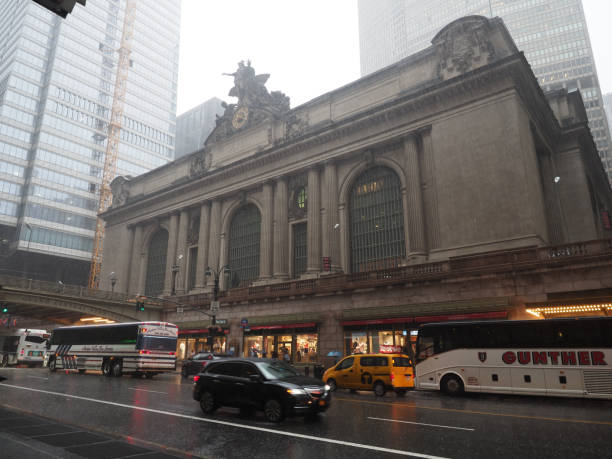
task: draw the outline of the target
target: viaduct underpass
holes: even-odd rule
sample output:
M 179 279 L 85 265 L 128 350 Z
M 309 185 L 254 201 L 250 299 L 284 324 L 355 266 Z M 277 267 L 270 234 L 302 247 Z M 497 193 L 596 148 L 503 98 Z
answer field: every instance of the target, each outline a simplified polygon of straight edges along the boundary
M 19 328 L 34 328 L 38 326 L 45 327 L 56 325 L 71 325 L 80 323 L 80 319 L 87 317 L 98 317 L 118 322 L 123 322 L 153 320 L 161 320 L 165 301 L 149 299 L 145 300 L 145 311 L 139 311 L 136 305 L 135 298 L 122 293 L 89 289 L 85 287 L 69 285 L 5 275 L 0 275 L 0 302 L 7 311 L 0 314 L 3 321 L 9 321 Z

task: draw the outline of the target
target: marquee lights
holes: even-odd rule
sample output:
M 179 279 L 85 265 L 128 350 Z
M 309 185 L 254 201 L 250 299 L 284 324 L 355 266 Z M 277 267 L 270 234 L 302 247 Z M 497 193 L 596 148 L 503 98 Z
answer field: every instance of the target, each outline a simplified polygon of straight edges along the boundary
M 539 318 L 552 315 L 563 314 L 588 313 L 598 312 L 603 313 L 607 313 L 608 311 L 612 311 L 612 303 L 603 303 L 601 304 L 569 305 L 564 305 L 544 307 L 529 308 L 525 310 L 529 313 Z

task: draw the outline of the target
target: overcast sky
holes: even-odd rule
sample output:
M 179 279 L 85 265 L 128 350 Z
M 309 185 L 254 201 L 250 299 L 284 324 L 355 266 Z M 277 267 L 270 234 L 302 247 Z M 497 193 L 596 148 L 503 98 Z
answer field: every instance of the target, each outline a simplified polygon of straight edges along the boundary
M 233 78 L 221 74 L 235 72 L 238 61 L 250 59 L 257 73 L 267 73 L 271 75 L 266 86 L 270 90 L 280 90 L 291 98 L 291 108 L 359 78 L 359 46 L 357 0 L 228 0 L 224 1 L 202 0 L 182 0 L 181 35 L 177 111 L 178 115 L 215 96 L 227 101 L 234 101 L 226 95 L 233 85 Z M 612 0 L 583 0 L 600 83 L 603 93 L 612 92 Z

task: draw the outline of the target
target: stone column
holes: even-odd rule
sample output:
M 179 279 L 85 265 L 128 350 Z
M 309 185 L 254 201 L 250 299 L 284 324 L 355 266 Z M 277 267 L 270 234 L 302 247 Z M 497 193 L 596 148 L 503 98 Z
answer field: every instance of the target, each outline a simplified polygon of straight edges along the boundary
M 338 209 L 340 225 L 339 229 L 340 245 L 340 269 L 346 273 L 350 272 L 350 256 L 349 251 L 350 249 L 348 240 L 349 234 L 348 228 L 349 220 L 345 206 L 345 204 L 340 204 Z
M 283 176 L 277 179 L 274 200 L 274 227 L 273 274 L 275 278 L 282 279 L 288 279 L 288 196 L 287 181 Z
M 200 221 L 198 241 L 198 249 L 196 273 L 196 281 L 195 283 L 196 289 L 201 290 L 205 288 L 206 282 L 205 271 L 208 265 L 208 253 L 210 214 L 211 207 L 209 202 L 205 202 L 201 207 Z
M 316 273 L 320 271 L 321 261 L 321 228 L 320 224 L 321 208 L 319 170 L 315 167 L 308 170 L 307 211 L 307 273 Z
M 172 266 L 176 261 L 177 240 L 178 232 L 179 215 L 175 213 L 171 215 L 170 219 L 168 245 L 166 260 L 166 275 L 165 277 L 163 294 L 166 296 L 170 295 L 172 291 L 172 280 L 173 282 Z
M 143 237 L 142 235 L 142 243 L 140 253 L 140 261 L 141 259 L 140 267 L 138 271 L 138 275 L 137 294 L 146 295 L 146 274 L 148 262 L 148 257 L 146 256 L 148 253 L 148 247 L 145 247 L 144 242 L 144 237 L 145 231 L 147 228 L 146 226 L 142 228 Z
M 431 135 L 431 128 L 420 131 L 423 177 L 422 175 L 424 185 L 423 189 L 424 211 L 426 226 L 426 233 L 427 249 L 431 250 L 440 247 L 440 238 L 439 219 L 437 197 L 435 175 L 435 165 L 433 155 L 433 149 Z
M 189 224 L 189 212 L 184 208 L 180 213 L 177 246 L 175 258 L 173 263 L 178 263 L 179 267 L 179 271 L 177 275 L 176 284 L 176 293 L 180 295 L 185 293 L 185 282 L 187 275 L 187 235 Z M 178 261 L 178 259 L 182 254 L 182 259 Z
M 119 280 L 123 285 L 117 285 L 116 291 L 125 293 L 129 293 L 129 285 L 131 273 L 131 267 L 133 264 L 132 259 L 132 255 L 135 235 L 135 231 L 133 227 L 126 227 L 126 233 L 122 245 L 122 251 L 121 256 L 123 257 L 122 268 Z
M 221 200 L 213 200 L 211 208 L 209 238 L 208 265 L 211 269 L 216 270 L 219 268 L 220 240 L 221 210 Z M 207 285 L 211 287 L 214 285 L 214 279 L 211 275 L 208 279 Z
M 542 152 L 537 153 L 541 169 L 541 178 L 543 183 L 545 204 L 546 204 L 546 218 L 548 226 L 549 237 L 551 245 L 556 245 L 564 243 L 567 239 L 563 231 L 562 214 L 562 210 L 555 185 L 554 178 L 556 174 L 553 161 L 550 154 Z
M 131 253 L 131 257 L 132 261 L 130 271 L 128 293 L 133 295 L 140 294 L 144 294 L 144 290 L 140 290 L 140 270 L 142 269 L 143 261 L 142 244 L 143 246 L 143 229 L 142 225 L 136 225 L 134 229 L 134 238 Z
M 406 187 L 404 203 L 404 210 L 406 234 L 406 245 L 408 257 L 425 255 L 426 250 L 424 217 L 421 174 L 417 140 L 415 137 L 411 136 L 404 139 L 404 150 L 406 169 Z
M 263 212 L 261 224 L 260 249 L 260 279 L 267 279 L 271 278 L 272 244 L 273 206 L 273 190 L 271 181 L 263 184 Z
M 340 256 L 340 224 L 338 210 L 338 188 L 336 166 L 335 162 L 331 161 L 325 164 L 324 175 L 322 190 L 323 209 L 322 218 L 322 257 L 329 257 L 331 264 L 331 271 L 336 272 L 340 270 L 341 263 Z

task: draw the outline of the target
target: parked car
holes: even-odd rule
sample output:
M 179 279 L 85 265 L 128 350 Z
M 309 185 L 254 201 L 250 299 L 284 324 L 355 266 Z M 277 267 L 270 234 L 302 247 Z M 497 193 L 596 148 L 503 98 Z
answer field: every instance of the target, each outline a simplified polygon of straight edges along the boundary
M 337 388 L 346 388 L 354 390 L 373 390 L 376 396 L 383 396 L 387 390 L 393 390 L 400 396 L 405 395 L 406 391 L 414 388 L 414 372 L 412 362 L 409 356 L 401 354 L 356 354 L 344 358 L 334 366 L 325 371 L 323 379 L 333 392 Z
M 207 364 L 214 360 L 230 357 L 226 354 L 215 354 L 208 352 L 202 352 L 195 355 L 182 362 L 181 373 L 182 377 L 186 378 L 190 375 L 194 375 L 202 371 Z
M 331 400 L 330 389 L 321 380 L 302 375 L 293 367 L 277 359 L 258 359 L 238 358 L 229 360 L 213 361 L 206 366 L 203 372 L 194 377 L 193 398 L 198 401 L 203 412 L 208 414 L 223 406 L 239 407 L 242 411 L 247 413 L 261 409 L 270 422 L 281 422 L 286 416 L 295 415 L 315 416 L 329 407 Z

